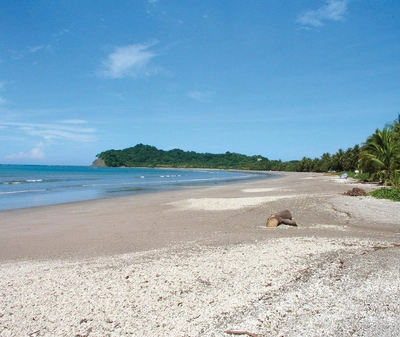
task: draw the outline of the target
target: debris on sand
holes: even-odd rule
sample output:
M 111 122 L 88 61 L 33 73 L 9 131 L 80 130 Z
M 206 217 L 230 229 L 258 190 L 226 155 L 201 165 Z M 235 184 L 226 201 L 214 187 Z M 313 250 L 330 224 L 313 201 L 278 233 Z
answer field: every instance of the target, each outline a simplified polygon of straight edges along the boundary
M 343 194 L 343 195 L 352 196 L 365 196 L 369 195 L 365 192 L 366 191 L 360 188 L 353 188 L 353 189 L 348 191 L 344 193 Z
M 276 227 L 280 225 L 280 224 L 284 224 L 292 226 L 298 226 L 297 222 L 293 219 L 291 214 L 289 210 L 285 210 L 272 214 L 271 215 L 267 220 L 266 226 L 269 227 Z

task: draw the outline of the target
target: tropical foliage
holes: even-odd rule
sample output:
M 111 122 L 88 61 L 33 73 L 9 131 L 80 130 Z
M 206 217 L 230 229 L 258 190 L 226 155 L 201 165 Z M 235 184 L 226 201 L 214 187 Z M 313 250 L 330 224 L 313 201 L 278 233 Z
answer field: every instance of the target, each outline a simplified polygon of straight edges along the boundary
M 370 173 L 372 179 L 385 183 L 397 185 L 398 175 L 398 171 L 400 167 L 400 151 L 399 142 L 396 140 L 395 133 L 385 127 L 383 130 L 376 130 L 375 133 L 368 138 L 363 147 L 361 152 L 359 161 L 362 169 Z
M 160 150 L 153 146 L 139 144 L 133 147 L 121 150 L 107 150 L 97 155 L 97 157 L 103 159 L 106 166 L 113 167 L 168 167 L 191 168 L 239 169 L 250 170 L 283 170 L 282 161 L 271 161 L 264 157 L 258 155 L 252 156 L 248 156 L 240 154 L 228 152 L 224 154 L 198 153 L 191 151 L 184 151 L 179 149 L 175 149 L 168 151 Z
M 400 200 L 400 188 L 383 188 L 381 189 L 380 189 L 370 192 L 370 195 L 376 198 L 381 199 L 388 199 L 390 200 L 399 202 Z
M 358 162 L 360 150 L 360 145 L 356 145 L 352 148 L 348 148 L 345 152 L 343 149 L 339 149 L 336 153 L 332 155 L 328 153 L 324 153 L 320 158 L 314 158 L 314 159 L 303 157 L 303 159 L 296 164 L 294 171 L 301 172 L 319 172 L 338 171 L 336 172 L 345 171 L 355 171 L 358 167 Z
M 115 167 L 169 167 L 192 168 L 236 169 L 253 170 L 293 171 L 302 172 L 327 172 L 331 171 L 340 172 L 346 171 L 351 172 L 358 170 L 368 174 L 369 179 L 400 188 L 400 114 L 397 120 L 380 130 L 376 130 L 374 134 L 368 137 L 364 144 L 355 146 L 346 150 L 340 149 L 335 154 L 325 153 L 319 158 L 310 158 L 304 157 L 300 160 L 284 162 L 280 160 L 270 160 L 259 155 L 247 156 L 242 154 L 227 152 L 223 154 L 199 153 L 177 149 L 168 151 L 160 150 L 153 146 L 139 144 L 133 147 L 121 150 L 109 150 L 99 153 L 97 157 L 103 159 L 106 166 Z
M 377 129 L 374 134 L 368 137 L 361 150 L 359 162 L 362 169 L 369 174 L 371 179 L 390 186 L 400 187 L 400 114 L 398 119 L 388 126 L 383 128 L 382 130 Z

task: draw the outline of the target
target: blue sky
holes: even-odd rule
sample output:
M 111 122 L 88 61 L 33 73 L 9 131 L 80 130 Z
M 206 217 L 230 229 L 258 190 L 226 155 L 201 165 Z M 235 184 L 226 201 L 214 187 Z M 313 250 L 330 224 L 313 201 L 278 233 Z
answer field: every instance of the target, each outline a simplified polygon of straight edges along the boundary
M 12 1 L 0 0 L 0 163 L 90 165 L 99 152 L 110 149 L 121 149 L 142 143 L 166 150 L 177 148 L 198 152 L 223 153 L 227 151 L 288 161 L 305 157 L 320 157 L 324 152 L 335 153 L 339 148 L 346 149 L 362 142 L 377 129 L 394 120 L 400 111 L 400 1 L 388 0 L 231 1 L 120 0 L 112 1 L 64 0 Z

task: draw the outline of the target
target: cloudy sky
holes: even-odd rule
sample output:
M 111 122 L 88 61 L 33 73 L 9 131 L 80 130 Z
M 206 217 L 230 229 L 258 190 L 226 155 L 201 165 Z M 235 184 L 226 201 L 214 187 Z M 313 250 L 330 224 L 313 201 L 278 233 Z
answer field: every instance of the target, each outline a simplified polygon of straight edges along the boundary
M 90 165 L 99 152 L 109 149 L 121 149 L 142 143 L 166 150 L 177 148 L 199 152 L 223 153 L 227 151 L 284 160 L 320 157 L 324 152 L 335 153 L 339 148 L 346 149 L 362 142 L 378 128 L 395 119 L 400 111 L 400 2 L 392 0 L 309 0 L 302 1 L 177 0 L 66 0 L 10 1 L 0 0 L 0 163 Z

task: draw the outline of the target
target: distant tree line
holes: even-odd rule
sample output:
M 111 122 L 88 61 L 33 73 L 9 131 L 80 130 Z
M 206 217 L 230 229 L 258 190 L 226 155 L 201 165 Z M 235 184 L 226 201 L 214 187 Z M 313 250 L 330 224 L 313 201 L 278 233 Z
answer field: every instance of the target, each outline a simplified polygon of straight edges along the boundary
M 356 145 L 352 148 L 348 148 L 345 152 L 343 149 L 339 149 L 336 153 L 332 155 L 328 153 L 324 153 L 320 158 L 315 158 L 313 159 L 305 157 L 295 165 L 294 171 L 301 172 L 323 172 L 334 171 L 338 172 L 343 171 L 353 171 L 357 169 L 359 165 L 359 159 L 361 148 L 359 145 Z
M 334 154 L 325 153 L 319 158 L 312 159 L 305 157 L 295 165 L 294 171 L 320 172 L 333 171 L 352 171 L 357 170 L 368 174 L 371 180 L 380 182 L 382 184 L 400 187 L 400 114 L 397 119 L 392 123 L 388 124 L 382 129 L 377 129 L 361 146 L 357 145 L 344 151 L 340 149 Z
M 199 153 L 177 149 L 166 151 L 160 150 L 153 146 L 139 144 L 135 146 L 121 150 L 108 150 L 100 153 L 96 156 L 103 160 L 107 167 L 161 167 L 231 169 L 252 170 L 290 171 L 305 172 L 351 171 L 358 170 L 368 174 L 373 180 L 399 187 L 400 181 L 400 114 L 397 120 L 387 125 L 381 130 L 377 129 L 374 134 L 367 138 L 366 142 L 361 145 L 357 145 L 346 150 L 340 149 L 334 154 L 325 153 L 319 158 L 312 159 L 304 157 L 300 160 L 296 160 L 284 162 L 280 160 L 270 160 L 260 155 L 249 156 L 241 154 L 228 152 L 221 154 Z
M 251 156 L 235 153 L 227 152 L 223 154 L 199 153 L 192 151 L 184 151 L 179 149 L 175 149 L 167 151 L 161 150 L 149 145 L 137 144 L 139 145 L 121 150 L 109 150 L 99 153 L 97 157 L 103 159 L 106 166 L 113 167 L 162 167 L 185 168 L 203 168 L 226 169 L 261 170 L 277 170 L 281 168 L 282 161 L 271 161 L 267 158 L 257 155 Z

